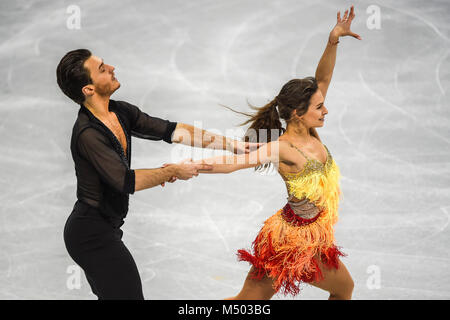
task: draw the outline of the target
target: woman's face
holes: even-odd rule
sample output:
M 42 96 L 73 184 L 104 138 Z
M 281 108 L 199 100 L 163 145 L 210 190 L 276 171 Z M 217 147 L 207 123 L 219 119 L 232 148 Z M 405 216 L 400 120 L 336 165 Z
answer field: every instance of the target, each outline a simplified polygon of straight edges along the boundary
M 308 128 L 322 127 L 324 125 L 325 117 L 328 111 L 324 104 L 324 99 L 322 94 L 319 88 L 311 97 L 307 112 L 299 117 L 302 123 Z

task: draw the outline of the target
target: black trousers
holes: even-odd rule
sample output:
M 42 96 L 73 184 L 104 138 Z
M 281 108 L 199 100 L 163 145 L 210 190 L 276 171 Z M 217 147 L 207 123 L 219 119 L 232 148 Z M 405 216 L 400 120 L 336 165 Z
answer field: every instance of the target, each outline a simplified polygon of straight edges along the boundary
M 123 232 L 119 227 L 114 225 L 101 216 L 97 209 L 82 202 L 77 201 L 72 212 L 66 222 L 64 230 L 64 240 L 67 251 L 72 258 L 83 270 L 94 294 L 100 299 L 127 299 L 144 300 L 140 276 L 137 267 L 133 258 L 129 251 L 122 241 Z

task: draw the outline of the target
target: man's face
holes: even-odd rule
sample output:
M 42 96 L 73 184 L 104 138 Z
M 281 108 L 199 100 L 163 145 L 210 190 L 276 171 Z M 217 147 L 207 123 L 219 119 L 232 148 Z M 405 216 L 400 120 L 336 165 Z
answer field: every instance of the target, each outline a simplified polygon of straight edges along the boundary
M 93 84 L 89 85 L 93 89 L 94 93 L 103 96 L 109 96 L 120 87 L 120 84 L 114 76 L 114 72 L 115 68 L 112 66 L 104 63 L 102 58 L 93 55 L 87 59 L 84 64 L 84 67 L 89 70 L 90 74 Z

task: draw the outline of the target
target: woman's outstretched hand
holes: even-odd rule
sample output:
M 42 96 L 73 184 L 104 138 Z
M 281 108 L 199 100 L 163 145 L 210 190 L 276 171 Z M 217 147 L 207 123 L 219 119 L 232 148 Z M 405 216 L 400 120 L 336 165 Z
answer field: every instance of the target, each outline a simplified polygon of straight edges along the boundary
M 339 37 L 347 36 L 351 36 L 360 40 L 362 40 L 363 39 L 359 35 L 355 33 L 350 30 L 351 24 L 355 16 L 354 10 L 354 6 L 352 5 L 349 13 L 349 10 L 346 10 L 341 20 L 341 16 L 340 11 L 338 11 L 337 16 L 337 23 L 333 29 L 330 34 L 330 42 L 334 44 L 338 42 Z

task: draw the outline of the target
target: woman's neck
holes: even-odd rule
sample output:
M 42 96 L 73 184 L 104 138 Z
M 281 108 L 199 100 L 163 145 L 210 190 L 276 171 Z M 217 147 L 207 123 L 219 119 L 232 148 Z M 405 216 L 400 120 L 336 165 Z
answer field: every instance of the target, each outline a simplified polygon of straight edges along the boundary
M 315 138 L 311 133 L 309 129 L 303 126 L 301 127 L 293 125 L 288 125 L 286 129 L 285 135 L 289 137 L 291 141 L 296 142 L 303 144 L 307 144 L 313 141 Z

